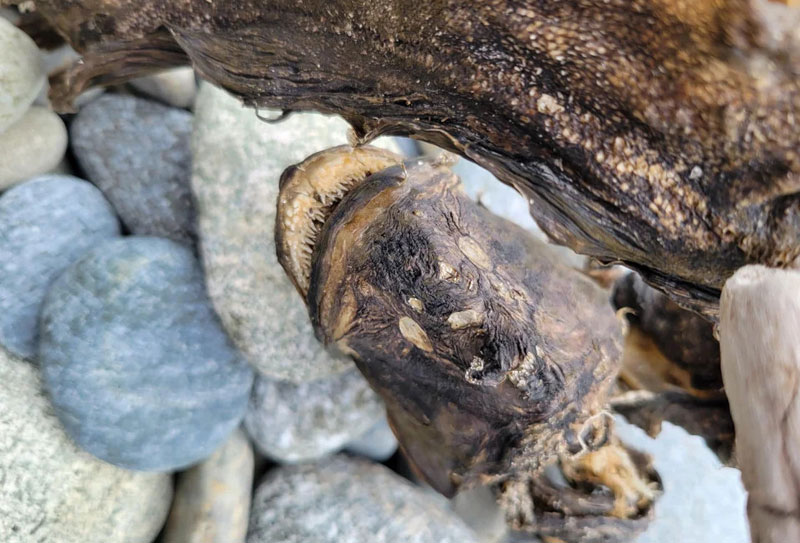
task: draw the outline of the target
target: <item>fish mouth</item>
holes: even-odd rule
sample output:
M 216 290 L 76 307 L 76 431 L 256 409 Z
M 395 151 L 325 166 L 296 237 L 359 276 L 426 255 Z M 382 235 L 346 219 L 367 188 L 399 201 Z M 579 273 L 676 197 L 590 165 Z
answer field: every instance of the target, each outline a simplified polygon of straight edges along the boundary
M 358 187 L 371 175 L 404 161 L 400 155 L 371 146 L 352 147 L 348 146 L 339 146 L 311 155 L 302 162 L 288 168 L 283 173 L 280 180 L 275 237 L 278 260 L 304 300 L 309 288 L 314 251 L 325 223 L 341 200 L 351 191 Z

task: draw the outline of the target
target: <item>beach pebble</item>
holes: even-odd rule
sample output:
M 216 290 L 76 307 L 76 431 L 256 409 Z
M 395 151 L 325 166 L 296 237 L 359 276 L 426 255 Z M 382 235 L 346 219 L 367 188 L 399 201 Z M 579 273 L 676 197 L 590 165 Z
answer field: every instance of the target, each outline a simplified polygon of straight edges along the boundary
M 0 191 L 20 182 L 50 171 L 58 166 L 64 156 L 67 146 L 67 130 L 60 117 L 48 109 L 35 106 L 27 110 L 22 117 L 0 134 Z
M 172 493 L 171 476 L 129 471 L 107 464 L 78 449 L 62 428 L 41 386 L 37 368 L 0 350 L 0 541 L 6 543 L 151 543 L 161 528 L 169 509 Z
M 133 234 L 159 236 L 186 243 L 194 241 L 194 208 L 189 185 L 191 157 L 189 142 L 192 124 L 192 113 L 137 97 L 108 93 L 95 99 L 82 109 L 70 126 L 71 145 L 79 164 L 89 180 L 100 188 L 115 208 L 123 223 Z
M 5 18 L 0 18 L 0 133 L 5 131 L 22 117 L 44 86 L 46 77 L 43 62 L 38 48 L 30 37 Z
M 95 246 L 119 235 L 119 225 L 112 208 L 97 188 L 85 181 L 73 177 L 52 175 L 40 177 L 14 187 L 0 195 L 0 344 L 16 355 L 31 358 L 35 355 L 39 311 L 49 285 L 65 268 Z
M 301 383 L 341 373 L 355 367 L 347 357 L 329 353 L 315 338 L 305 305 L 277 260 L 274 239 L 274 225 L 280 175 L 286 167 L 328 147 L 345 143 L 347 126 L 342 119 L 311 113 L 294 113 L 281 123 L 269 124 L 258 119 L 254 110 L 244 108 L 239 101 L 222 90 L 205 83 L 201 87 L 195 108 L 192 188 L 198 204 L 198 229 L 208 291 L 223 324 L 237 346 L 258 370 L 269 377 Z M 262 116 L 273 117 L 277 112 L 262 111 Z
M 398 447 L 398 443 L 385 417 L 364 434 L 346 445 L 346 450 L 351 453 L 366 457 L 378 462 L 382 462 L 390 458 L 396 451 Z
M 160 543 L 245 543 L 249 516 L 254 469 L 254 457 L 252 448 L 246 436 L 240 429 L 233 433 L 228 441 L 209 458 L 179 475 L 173 505 Z
M 192 108 L 197 92 L 197 86 L 194 71 L 191 67 L 177 67 L 152 75 L 132 80 L 130 83 L 133 88 L 142 93 L 173 107 L 184 108 Z
M 449 509 L 446 499 L 415 486 L 383 466 L 359 459 L 336 456 L 316 464 L 280 467 L 270 472 L 259 486 L 254 497 L 247 543 L 477 543 L 476 535 Z
M 339 450 L 352 440 L 361 436 L 385 416 L 383 404 L 356 369 L 344 374 L 301 384 L 275 380 L 258 376 L 254 384 L 245 420 L 245 427 L 261 453 L 279 462 L 294 463 L 313 460 Z
M 131 237 L 108 242 L 97 247 L 67 269 L 52 285 L 43 304 L 41 315 L 39 357 L 45 381 L 57 414 L 70 435 L 79 445 L 96 456 L 121 467 L 141 470 L 168 471 L 186 467 L 212 454 L 228 437 L 244 415 L 252 377 L 251 368 L 240 358 L 220 326 L 205 293 L 200 266 L 189 247 L 161 238 Z

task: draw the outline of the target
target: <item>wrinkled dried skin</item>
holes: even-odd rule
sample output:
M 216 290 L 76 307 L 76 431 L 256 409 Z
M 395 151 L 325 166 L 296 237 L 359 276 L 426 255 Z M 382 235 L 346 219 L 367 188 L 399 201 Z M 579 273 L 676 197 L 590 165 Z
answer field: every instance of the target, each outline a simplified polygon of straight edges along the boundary
M 608 543 L 613 541 L 626 542 L 633 540 L 633 536 L 646 528 L 653 515 L 652 502 L 663 487 L 650 458 L 643 454 L 625 448 L 613 438 L 607 445 L 595 451 L 570 457 L 562 457 L 557 464 L 549 466 L 546 472 L 522 483 L 514 482 L 507 484 L 525 484 L 521 492 L 508 491 L 500 498 L 510 502 L 505 504 L 506 511 L 514 511 L 515 500 L 520 493 L 533 498 L 526 505 L 534 513 L 529 525 L 510 519 L 511 527 L 519 531 L 533 531 L 546 542 Z
M 654 438 L 660 431 L 663 420 L 679 425 L 692 434 L 702 436 L 710 448 L 726 463 L 733 462 L 734 429 L 726 396 L 722 387 L 719 344 L 713 336 L 713 325 L 698 315 L 681 308 L 662 294 L 647 285 L 635 274 L 628 274 L 616 283 L 612 302 L 632 323 L 625 340 L 623 366 L 620 375 L 623 392 L 611 400 L 613 408 Z
M 191 61 L 202 75 L 253 105 L 341 113 L 367 138 L 382 133 L 409 134 L 469 157 L 531 197 L 531 213 L 554 240 L 604 261 L 622 260 L 675 299 L 715 320 L 720 288 L 735 269 L 749 262 L 786 267 L 800 256 L 800 10 L 761 0 L 548 0 L 544 1 L 390 0 L 276 0 L 271 2 L 186 0 L 33 0 L 38 9 L 85 55 L 84 61 L 53 82 L 54 101 L 64 106 L 86 86 L 119 81 L 155 69 Z
M 722 396 L 703 398 L 681 391 L 652 392 L 644 391 L 630 391 L 613 398 L 611 404 L 614 410 L 624 416 L 629 422 L 638 426 L 647 432 L 652 437 L 656 437 L 660 432 L 664 420 L 684 428 L 688 433 L 702 437 L 710 449 L 714 451 L 723 463 L 735 466 L 734 448 L 735 430 L 727 398 Z
M 685 384 L 699 390 L 719 390 L 723 387 L 720 365 L 720 349 L 718 341 L 714 338 L 713 324 L 694 313 L 682 308 L 658 291 L 649 286 L 636 274 L 629 274 L 617 282 L 614 289 L 613 302 L 618 309 L 628 308 L 626 315 L 633 325 L 650 337 L 658 348 L 669 360 L 687 373 L 689 382 Z
M 283 174 L 275 232 L 280 262 L 305 298 L 318 338 L 352 355 L 360 370 L 384 399 L 393 430 L 418 474 L 446 496 L 472 484 L 515 481 L 524 486 L 552 458 L 598 449 L 609 440 L 608 418 L 601 415 L 620 360 L 621 327 L 604 293 L 590 279 L 558 262 L 545 246 L 518 227 L 472 202 L 461 190 L 458 178 L 441 163 L 420 160 L 390 167 L 363 178 L 365 156 L 374 154 L 381 163 L 387 153 L 368 148 L 360 148 L 356 176 L 344 171 L 348 188 L 342 195 L 339 181 L 313 176 L 322 172 L 337 172 L 347 148 L 336 148 L 313 156 Z M 315 200 L 325 208 L 325 213 L 306 213 L 304 225 L 295 210 L 323 207 L 306 203 Z M 316 197 L 305 190 L 311 185 L 323 189 Z M 307 244 L 290 243 L 289 239 L 305 239 Z

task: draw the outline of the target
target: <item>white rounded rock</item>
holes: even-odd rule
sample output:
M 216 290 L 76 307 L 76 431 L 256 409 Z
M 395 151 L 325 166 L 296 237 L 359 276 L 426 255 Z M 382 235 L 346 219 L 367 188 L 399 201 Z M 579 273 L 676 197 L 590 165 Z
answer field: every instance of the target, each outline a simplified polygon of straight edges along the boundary
M 168 474 L 154 474 L 128 471 L 103 462 L 78 449 L 62 429 L 42 388 L 36 367 L 0 349 L 0 541 L 7 543 L 57 542 L 62 543 L 150 543 L 160 530 L 168 512 L 172 494 L 171 479 Z
M 192 108 L 197 92 L 197 86 L 194 71 L 191 67 L 179 67 L 148 76 L 132 80 L 130 84 L 138 91 L 171 106 L 181 108 Z
M 35 99 L 44 85 L 45 81 L 45 69 L 39 50 L 31 38 L 5 18 L 0 18 L 0 134 L 19 120 Z
M 33 106 L 20 119 L 0 135 L 0 190 L 50 171 L 57 167 L 64 156 L 67 145 L 67 130 L 59 116 L 46 108 Z

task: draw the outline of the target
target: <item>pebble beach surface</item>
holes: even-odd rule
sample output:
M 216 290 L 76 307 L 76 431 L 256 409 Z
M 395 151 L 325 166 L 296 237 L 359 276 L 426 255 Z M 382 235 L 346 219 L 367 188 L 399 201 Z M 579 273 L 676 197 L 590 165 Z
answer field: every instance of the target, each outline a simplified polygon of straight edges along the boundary
M 317 151 L 347 142 L 347 125 L 342 119 L 313 113 L 294 113 L 278 124 L 265 123 L 226 92 L 198 79 L 191 68 L 179 68 L 80 97 L 78 114 L 61 116 L 51 110 L 43 93 L 48 74 L 77 56 L 68 46 L 43 54 L 29 37 L 0 15 L 0 543 L 502 543 L 510 541 L 491 499 L 476 492 L 449 502 L 417 482 L 401 457 L 381 400 L 347 357 L 326 349 L 316 340 L 304 304 L 276 260 L 273 236 L 279 178 L 284 168 Z M 655 521 L 640 543 L 693 542 L 745 542 L 744 494 L 738 471 L 718 465 L 701 441 L 670 425 L 655 441 L 620 421 L 624 438 L 654 456 L 666 490 Z M 523 200 L 483 169 L 463 160 L 455 166 L 469 195 L 540 236 Z M 378 145 L 412 156 L 421 150 L 412 140 L 385 138 Z M 578 267 L 585 260 L 564 250 L 564 259 Z M 260 117 L 277 117 L 281 112 L 261 110 Z

